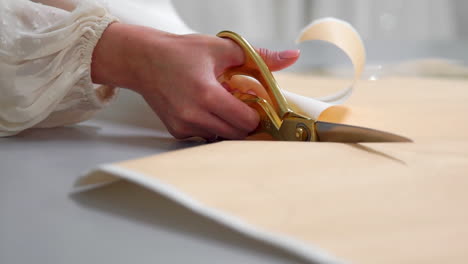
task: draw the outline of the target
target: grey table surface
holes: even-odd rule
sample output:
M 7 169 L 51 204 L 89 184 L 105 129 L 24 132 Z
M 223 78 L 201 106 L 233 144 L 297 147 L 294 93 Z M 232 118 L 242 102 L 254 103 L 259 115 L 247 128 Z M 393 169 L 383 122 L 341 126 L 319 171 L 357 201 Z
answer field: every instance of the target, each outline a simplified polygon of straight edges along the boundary
M 122 182 L 98 189 L 82 193 L 72 193 L 73 185 L 78 177 L 100 164 L 130 159 L 198 145 L 197 141 L 181 142 L 172 139 L 139 97 L 123 91 L 117 102 L 91 120 L 74 126 L 51 129 L 35 129 L 24 132 L 15 137 L 0 139 L 0 264 L 46 263 L 219 263 L 303 263 L 303 261 L 280 250 L 245 237 L 207 219 L 197 215 L 157 194 L 133 184 Z

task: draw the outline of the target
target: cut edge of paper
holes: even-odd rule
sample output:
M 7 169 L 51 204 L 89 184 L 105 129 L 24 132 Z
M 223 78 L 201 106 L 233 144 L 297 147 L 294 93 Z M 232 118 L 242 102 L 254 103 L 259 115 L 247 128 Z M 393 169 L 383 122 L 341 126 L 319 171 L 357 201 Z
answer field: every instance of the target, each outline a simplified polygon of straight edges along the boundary
M 317 120 L 323 111 L 334 105 L 343 104 L 346 100 L 350 98 L 353 92 L 356 81 L 360 79 L 365 66 L 366 56 L 365 48 L 361 37 L 354 27 L 350 24 L 344 21 L 331 17 L 321 19 L 314 21 L 303 29 L 296 40 L 297 44 L 307 41 L 319 40 L 327 42 L 334 45 L 343 51 L 351 61 L 354 69 L 354 78 L 350 85 L 336 93 L 328 96 L 313 99 L 290 92 L 284 91 L 285 96 L 289 103 L 295 106 L 297 110 Z
M 154 177 L 150 177 L 141 173 L 126 169 L 114 164 L 106 164 L 98 167 L 97 169 L 82 177 L 76 182 L 74 192 L 82 192 L 111 184 L 122 179 L 142 186 L 148 188 L 195 213 L 201 216 L 205 217 L 244 235 L 247 237 L 267 244 L 313 263 L 321 263 L 340 264 L 344 262 L 330 255 L 324 250 L 287 236 L 263 230 L 223 211 L 218 210 L 205 205 L 187 195 L 176 188 L 168 184 L 158 180 Z
M 366 53 L 363 41 L 356 29 L 349 23 L 339 19 L 331 17 L 316 20 L 304 28 L 302 30 L 296 40 L 296 44 L 299 44 L 308 41 L 318 40 L 327 42 L 339 48 L 348 56 L 352 63 L 354 68 L 354 82 L 360 78 L 364 69 L 366 60 Z

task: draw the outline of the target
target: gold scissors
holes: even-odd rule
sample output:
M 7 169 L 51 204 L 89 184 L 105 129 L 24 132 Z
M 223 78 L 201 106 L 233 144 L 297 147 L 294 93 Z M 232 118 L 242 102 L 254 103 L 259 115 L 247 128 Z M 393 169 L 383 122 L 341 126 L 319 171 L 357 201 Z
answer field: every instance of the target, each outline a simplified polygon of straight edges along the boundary
M 264 88 L 269 98 L 267 99 L 254 95 L 236 92 L 232 94 L 256 110 L 260 116 L 260 124 L 253 134 L 266 133 L 270 135 L 276 140 L 289 141 L 313 141 L 354 143 L 365 142 L 411 142 L 410 139 L 390 133 L 373 129 L 336 123 L 317 121 L 309 117 L 299 114 L 292 109 L 283 95 L 279 86 L 268 67 L 261 57 L 251 45 L 243 37 L 236 33 L 229 31 L 223 31 L 217 34 L 218 37 L 230 39 L 239 45 L 243 50 L 245 54 L 245 63 L 241 66 L 229 68 L 220 76 L 219 80 L 229 80 L 236 75 L 242 75 L 251 77 L 257 80 Z

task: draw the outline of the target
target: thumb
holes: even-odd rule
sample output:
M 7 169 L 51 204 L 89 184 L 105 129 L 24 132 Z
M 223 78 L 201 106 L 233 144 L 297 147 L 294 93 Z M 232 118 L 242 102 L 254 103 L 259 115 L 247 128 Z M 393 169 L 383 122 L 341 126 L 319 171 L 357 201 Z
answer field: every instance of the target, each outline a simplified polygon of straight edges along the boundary
M 295 63 L 298 59 L 300 55 L 300 51 L 298 50 L 287 50 L 279 52 L 275 51 L 272 51 L 268 49 L 260 48 L 261 49 L 257 49 L 257 51 L 264 60 L 267 65 L 271 71 L 278 71 L 288 67 Z

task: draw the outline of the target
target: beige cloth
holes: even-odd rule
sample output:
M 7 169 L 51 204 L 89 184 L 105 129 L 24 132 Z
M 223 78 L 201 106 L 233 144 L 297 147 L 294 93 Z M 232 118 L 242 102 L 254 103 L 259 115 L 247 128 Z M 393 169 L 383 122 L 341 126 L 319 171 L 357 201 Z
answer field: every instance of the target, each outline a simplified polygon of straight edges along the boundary
M 464 263 L 468 262 L 468 93 L 468 82 L 461 80 L 395 78 L 376 81 L 362 81 L 344 108 L 335 108 L 332 115 L 323 114 L 321 119 L 377 128 L 397 133 L 413 138 L 414 143 L 351 144 L 243 141 L 228 141 L 116 164 L 113 166 L 140 173 L 167 184 L 207 206 L 237 217 L 261 229 L 290 236 L 319 247 L 347 262 L 369 264 L 400 263 Z M 346 81 L 327 79 L 314 79 L 288 74 L 279 74 L 278 79 L 281 85 L 306 96 L 321 96 L 340 89 Z

